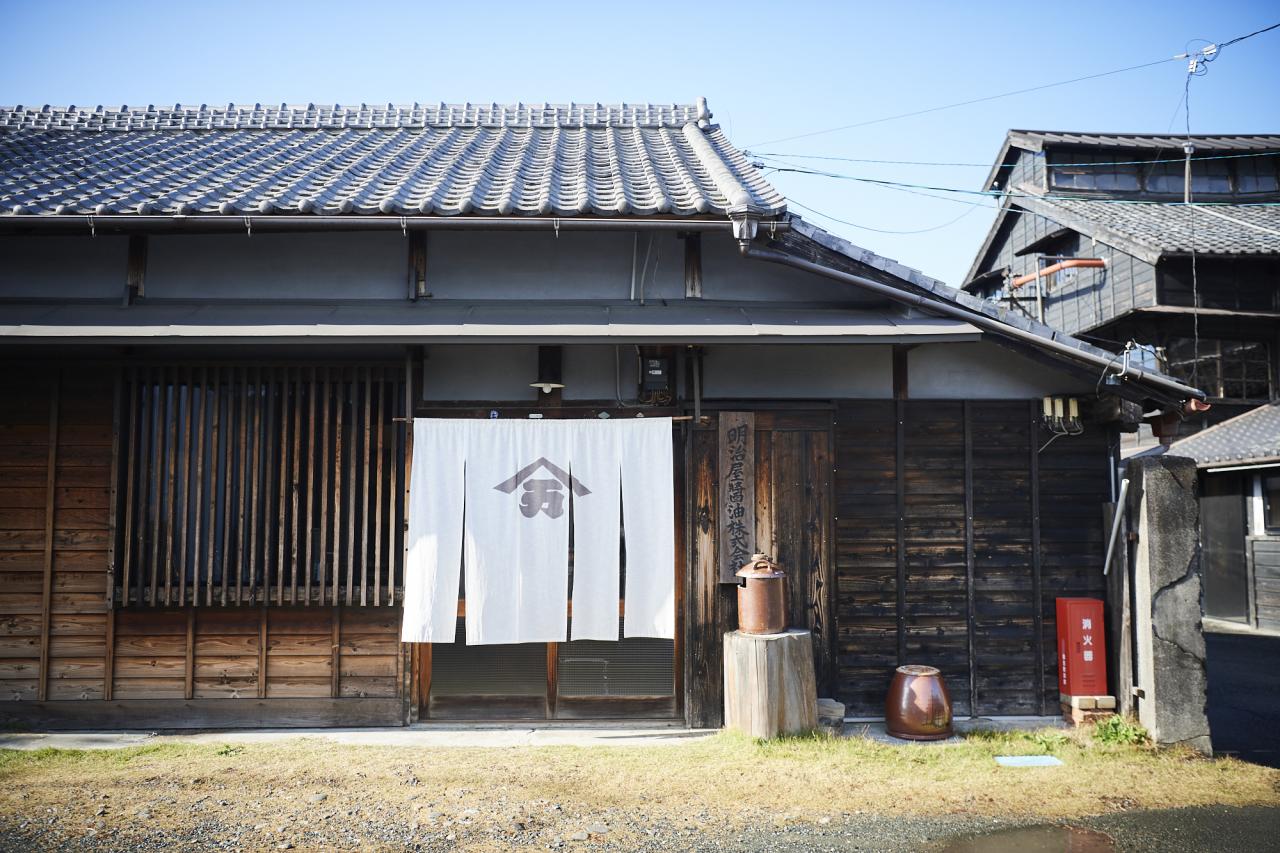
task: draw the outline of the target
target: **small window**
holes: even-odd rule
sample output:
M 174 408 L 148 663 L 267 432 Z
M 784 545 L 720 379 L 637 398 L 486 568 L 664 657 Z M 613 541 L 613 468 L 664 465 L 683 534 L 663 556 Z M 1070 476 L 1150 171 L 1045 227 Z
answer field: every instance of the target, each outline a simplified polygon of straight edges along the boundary
M 1273 535 L 1280 534 L 1280 473 L 1266 475 L 1262 476 L 1262 489 L 1264 517 L 1264 526 L 1267 533 Z
M 1242 157 L 1236 163 L 1237 192 L 1244 194 L 1273 193 L 1280 191 L 1280 181 L 1277 174 L 1277 162 L 1275 156 L 1258 156 L 1256 157 Z
M 1182 195 L 1185 188 L 1185 164 L 1175 162 L 1160 162 L 1151 164 L 1146 172 L 1145 187 L 1147 192 L 1157 194 Z
M 1054 188 L 1111 191 L 1135 191 L 1140 188 L 1137 166 L 1126 161 L 1132 158 L 1122 152 L 1087 153 L 1066 151 L 1055 155 L 1054 159 L 1058 161 L 1057 165 L 1051 165 L 1051 177 Z
M 1265 402 L 1271 398 L 1271 371 L 1270 350 L 1266 342 L 1207 339 L 1200 339 L 1198 347 L 1190 337 L 1169 339 L 1165 352 L 1167 371 L 1171 375 L 1197 386 L 1214 399 Z

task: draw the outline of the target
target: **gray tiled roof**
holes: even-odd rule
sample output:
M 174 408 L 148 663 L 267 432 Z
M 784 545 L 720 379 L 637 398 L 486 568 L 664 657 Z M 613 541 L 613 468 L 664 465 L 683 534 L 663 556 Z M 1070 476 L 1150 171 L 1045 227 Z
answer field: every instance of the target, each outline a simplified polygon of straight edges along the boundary
M 1220 466 L 1252 463 L 1280 459 L 1280 401 L 1264 405 L 1173 443 L 1167 452 L 1195 459 L 1200 467 Z
M 704 100 L 694 105 L 488 105 L 183 107 L 134 109 L 0 108 L 0 215 L 250 214 L 535 215 L 685 215 L 746 213 L 774 216 L 785 212 L 785 200 L 711 122 Z
M 1136 149 L 1172 149 L 1180 152 L 1187 139 L 1186 135 L 1124 133 L 1090 133 L 1026 130 L 1014 129 L 1009 132 L 1009 138 L 1016 141 L 1020 147 L 1040 148 L 1044 145 L 1058 144 Z M 1206 134 L 1190 136 L 1198 151 L 1209 150 L 1221 151 L 1260 150 L 1280 148 L 1280 134 Z
M 1215 204 L 1199 205 L 1126 203 L 1091 200 L 1034 198 L 1024 195 L 1016 198 L 1013 204 L 1028 208 L 1066 226 L 1154 263 L 1163 254 L 1188 254 L 1194 248 L 1197 253 L 1243 255 L 1280 253 L 1280 206 Z

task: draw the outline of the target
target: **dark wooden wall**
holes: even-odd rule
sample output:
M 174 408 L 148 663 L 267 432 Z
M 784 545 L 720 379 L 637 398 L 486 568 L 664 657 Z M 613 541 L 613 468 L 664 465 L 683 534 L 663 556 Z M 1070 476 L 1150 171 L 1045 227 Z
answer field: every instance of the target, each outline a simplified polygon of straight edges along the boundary
M 115 371 L 79 364 L 54 367 L 8 365 L 0 376 L 0 720 L 48 726 L 136 726 L 397 724 L 405 720 L 403 651 L 398 640 L 400 607 L 245 607 L 122 608 L 113 600 L 112 565 L 118 556 L 111 509 L 118 468 L 112 460 L 116 418 Z
M 942 669 L 958 714 L 1044 714 L 1057 709 L 1054 598 L 1061 596 L 1102 596 L 1102 504 L 1109 499 L 1108 434 L 1098 427 L 1050 442 L 1036 421 L 1038 402 L 852 401 L 841 405 L 836 417 L 836 539 L 838 592 L 836 613 L 837 695 L 854 715 L 879 716 L 893 668 L 902 663 L 930 664 Z
M 833 638 L 834 556 L 832 545 L 832 410 L 812 411 L 759 411 L 755 413 L 755 547 L 773 556 L 787 573 L 790 624 L 813 631 L 815 661 L 819 690 L 826 695 L 835 678 Z M 723 719 L 723 634 L 737 627 L 736 585 L 719 583 L 718 516 L 718 435 L 714 414 L 710 424 L 689 429 L 686 445 L 688 479 L 688 564 L 685 631 L 686 659 L 685 696 L 686 720 L 693 726 L 721 726 Z

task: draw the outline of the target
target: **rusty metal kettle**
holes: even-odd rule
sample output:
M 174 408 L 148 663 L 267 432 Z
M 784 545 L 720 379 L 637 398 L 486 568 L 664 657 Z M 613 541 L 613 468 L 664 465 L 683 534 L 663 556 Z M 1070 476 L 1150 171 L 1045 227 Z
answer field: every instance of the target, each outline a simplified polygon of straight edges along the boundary
M 787 627 L 785 584 L 785 573 L 764 553 L 756 553 L 749 562 L 736 571 L 735 576 L 739 578 L 738 597 L 739 631 L 750 634 L 771 634 L 784 632 Z

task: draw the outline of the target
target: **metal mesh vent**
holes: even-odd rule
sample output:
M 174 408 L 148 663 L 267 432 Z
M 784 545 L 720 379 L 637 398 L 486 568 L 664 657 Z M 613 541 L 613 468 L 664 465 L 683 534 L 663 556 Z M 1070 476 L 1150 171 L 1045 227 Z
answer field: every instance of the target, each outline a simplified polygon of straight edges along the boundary
M 560 696 L 670 696 L 673 692 L 673 640 L 648 638 L 626 638 L 615 642 L 584 640 L 560 644 L 558 663 L 559 692 Z
M 454 643 L 432 645 L 432 675 L 431 690 L 433 696 L 545 696 L 547 690 L 546 677 L 546 646 L 540 643 L 467 646 L 462 623 L 460 619 Z

